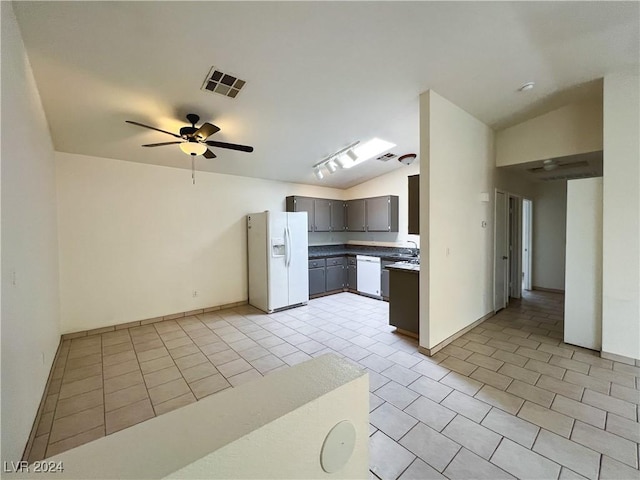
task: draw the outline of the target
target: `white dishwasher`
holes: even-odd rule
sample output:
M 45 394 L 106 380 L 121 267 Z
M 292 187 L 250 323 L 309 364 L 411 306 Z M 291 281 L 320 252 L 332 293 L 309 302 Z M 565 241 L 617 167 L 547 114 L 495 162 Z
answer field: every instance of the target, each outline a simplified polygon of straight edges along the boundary
M 379 257 L 357 255 L 357 288 L 359 292 L 379 297 L 381 294 L 381 262 Z

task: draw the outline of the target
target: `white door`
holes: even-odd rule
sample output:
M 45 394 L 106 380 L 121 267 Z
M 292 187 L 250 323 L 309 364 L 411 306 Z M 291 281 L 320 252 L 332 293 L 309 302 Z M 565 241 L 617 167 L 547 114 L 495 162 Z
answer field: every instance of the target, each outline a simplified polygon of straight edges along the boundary
M 268 212 L 268 263 L 269 267 L 268 278 L 268 310 L 272 311 L 276 309 L 288 306 L 288 270 L 286 265 L 287 253 L 286 255 L 287 223 L 287 213 L 283 212 Z
M 294 305 L 308 302 L 309 298 L 308 275 L 308 224 L 306 212 L 297 212 L 295 213 L 288 213 L 288 226 L 286 242 L 287 248 L 288 284 L 289 305 Z
M 494 311 L 497 311 L 507 306 L 508 296 L 508 237 L 508 198 L 506 194 L 502 192 L 496 191 L 495 202 L 495 225 L 494 248 Z

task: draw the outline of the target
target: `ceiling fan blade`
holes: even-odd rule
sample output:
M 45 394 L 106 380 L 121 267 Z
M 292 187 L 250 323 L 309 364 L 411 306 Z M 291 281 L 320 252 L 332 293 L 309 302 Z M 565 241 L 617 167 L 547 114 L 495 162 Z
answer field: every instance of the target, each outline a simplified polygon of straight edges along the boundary
M 216 156 L 211 150 L 207 149 L 203 154 L 204 157 L 208 159 L 212 159 L 217 157 Z
M 173 142 L 165 142 L 161 143 L 149 144 L 141 145 L 144 147 L 153 147 L 169 145 L 184 143 L 180 141 L 175 141 Z
M 154 127 L 143 124 L 136 122 L 127 120 L 124 122 L 128 123 L 142 127 L 150 129 L 173 136 L 177 138 L 182 138 L 180 135 L 173 133 Z
M 205 143 L 210 146 L 235 150 L 246 152 L 253 152 L 253 147 L 249 146 L 242 145 L 222 142 L 216 141 L 206 141 Z
M 203 140 L 207 138 L 220 130 L 220 128 L 212 124 L 208 123 L 204 123 L 194 134 L 194 136 Z

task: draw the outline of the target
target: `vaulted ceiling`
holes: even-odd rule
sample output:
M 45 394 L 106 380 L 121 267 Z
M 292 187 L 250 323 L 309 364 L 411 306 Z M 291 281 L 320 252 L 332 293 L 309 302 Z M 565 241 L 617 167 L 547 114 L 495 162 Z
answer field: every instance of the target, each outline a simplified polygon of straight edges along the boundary
M 16 2 L 14 5 L 57 151 L 190 169 L 189 159 L 175 146 L 142 149 L 141 144 L 171 141 L 172 137 L 124 123 L 128 119 L 176 132 L 186 124 L 185 114 L 192 112 L 222 128 L 212 139 L 255 146 L 254 154 L 215 149 L 218 159 L 196 158 L 199 170 L 345 188 L 403 166 L 396 161 L 382 162 L 373 160 L 318 180 L 313 175 L 311 165 L 354 141 L 379 137 L 397 144 L 393 153 L 419 152 L 419 94 L 431 88 L 494 128 L 507 126 L 564 103 L 600 94 L 599 78 L 611 72 L 639 69 L 639 2 L 61 2 Z M 235 99 L 200 90 L 212 65 L 248 82 Z M 537 88 L 527 93 L 517 92 L 519 85 L 534 80 Z

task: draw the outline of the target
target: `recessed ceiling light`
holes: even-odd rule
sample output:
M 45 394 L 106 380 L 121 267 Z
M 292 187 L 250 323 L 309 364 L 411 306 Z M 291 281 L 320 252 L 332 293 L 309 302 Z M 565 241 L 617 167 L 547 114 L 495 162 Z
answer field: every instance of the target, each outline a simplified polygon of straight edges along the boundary
M 529 91 L 533 89 L 535 85 L 535 82 L 528 82 L 524 84 L 517 90 L 524 92 Z

